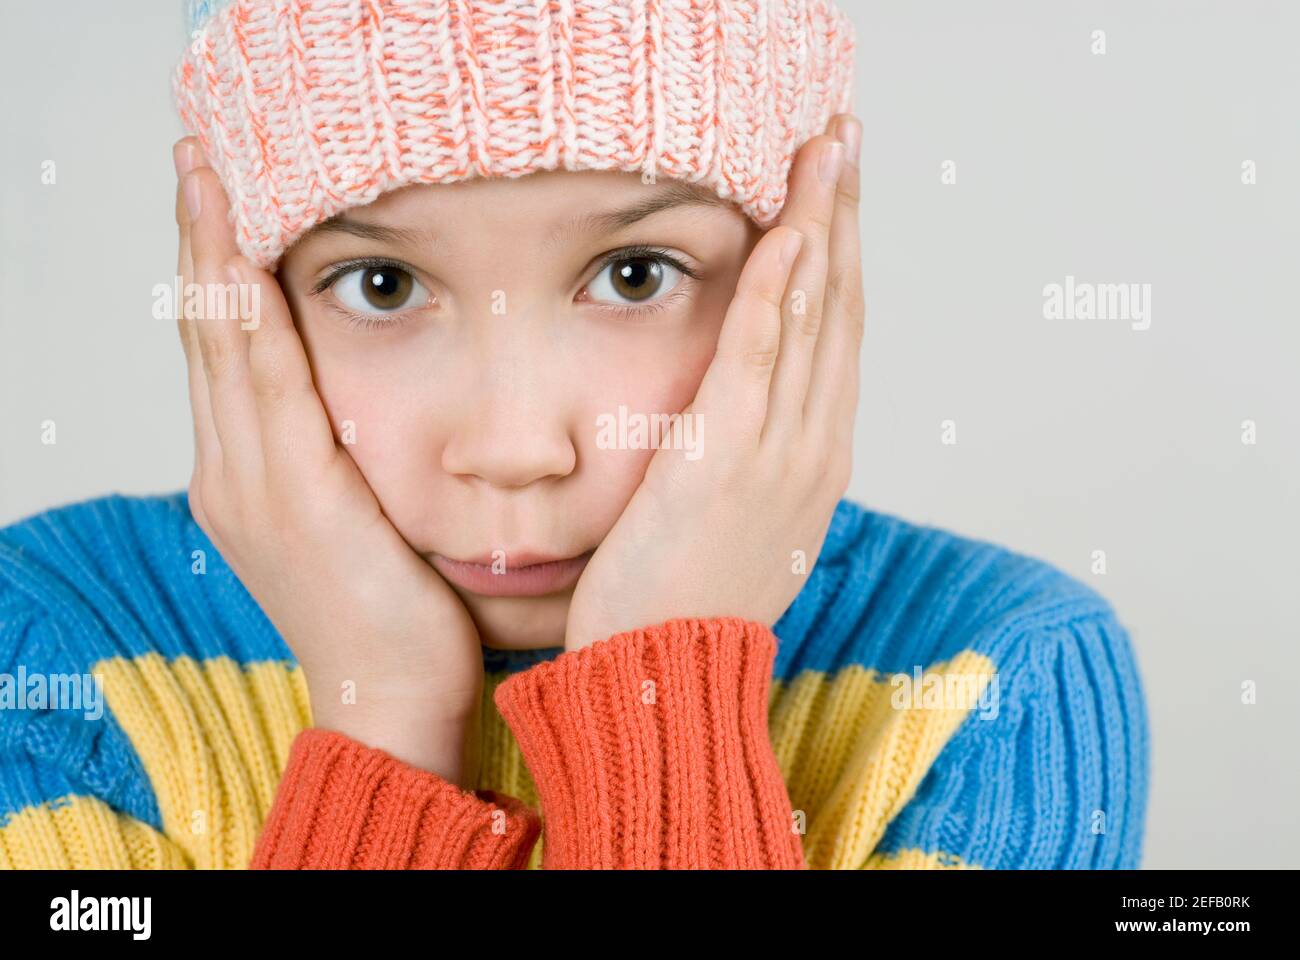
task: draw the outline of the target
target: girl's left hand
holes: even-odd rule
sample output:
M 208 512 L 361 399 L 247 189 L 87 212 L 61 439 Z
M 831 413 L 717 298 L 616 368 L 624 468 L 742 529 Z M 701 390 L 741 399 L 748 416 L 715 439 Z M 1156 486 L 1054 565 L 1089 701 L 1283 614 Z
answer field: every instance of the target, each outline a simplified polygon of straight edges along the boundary
M 827 133 L 807 142 L 796 158 L 780 223 L 758 242 L 744 268 L 721 331 L 715 356 L 685 416 L 697 417 L 698 458 L 690 459 L 672 443 L 662 441 L 631 501 L 582 573 L 569 608 L 565 646 L 571 651 L 616 634 L 676 619 L 732 616 L 772 626 L 797 595 L 819 553 L 835 508 L 850 478 L 864 312 L 858 221 L 860 123 L 849 114 L 832 117 Z

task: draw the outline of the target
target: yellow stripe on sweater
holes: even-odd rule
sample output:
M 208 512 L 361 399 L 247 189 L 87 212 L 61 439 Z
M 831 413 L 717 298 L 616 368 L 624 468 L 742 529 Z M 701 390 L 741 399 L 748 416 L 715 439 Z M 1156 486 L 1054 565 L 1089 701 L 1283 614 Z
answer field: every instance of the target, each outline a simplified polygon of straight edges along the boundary
M 104 677 L 106 701 L 137 752 L 155 792 L 166 837 L 88 797 L 20 810 L 3 830 L 0 864 L 54 866 L 88 862 L 122 864 L 181 860 L 195 867 L 246 867 L 296 734 L 311 723 L 308 694 L 300 668 L 267 661 L 245 667 L 230 658 L 165 660 L 156 654 L 102 661 L 93 669 Z M 769 734 L 795 810 L 805 819 L 804 849 L 810 867 L 819 868 L 927 869 L 965 866 L 948 854 L 906 850 L 891 854 L 873 853 L 887 826 L 911 798 L 938 755 L 974 708 L 969 704 L 896 705 L 893 675 L 851 666 L 831 676 L 809 670 L 787 683 L 773 682 L 769 706 Z M 539 797 L 516 741 L 491 699 L 505 673 L 485 676 L 478 788 L 496 790 L 537 806 Z M 967 652 L 924 671 L 924 682 L 959 682 L 980 696 L 995 667 L 986 657 Z M 540 867 L 544 838 L 535 845 L 528 866 Z
M 915 848 L 889 853 L 877 853 L 870 855 L 863 869 L 884 870 L 974 870 L 983 869 L 977 864 L 966 864 L 955 856 L 940 852 L 928 853 Z
M 942 749 L 971 712 L 995 670 L 987 657 L 968 651 L 922 672 L 922 684 L 940 683 L 974 692 L 975 697 L 928 706 L 922 701 L 898 708 L 892 701 L 897 688 L 890 682 L 895 675 L 855 666 L 842 669 L 831 678 L 820 672 L 807 671 L 788 683 L 773 683 L 768 731 L 795 811 L 806 816 L 805 855 L 810 867 L 821 869 L 850 869 L 865 866 L 890 821 L 904 808 Z
M 0 829 L 0 869 L 180 869 L 189 865 L 182 850 L 148 825 L 115 811 L 97 797 L 69 796 L 58 800 L 24 808 L 11 816 Z
M 183 848 L 188 859 L 198 868 L 244 868 L 249 863 L 260 828 L 268 813 L 294 737 L 310 723 L 309 694 L 300 668 L 269 661 L 242 666 L 227 656 L 200 661 L 187 657 L 169 661 L 153 653 L 130 659 L 115 658 L 98 663 L 94 670 L 104 676 L 105 700 L 135 748 L 154 789 L 164 832 Z

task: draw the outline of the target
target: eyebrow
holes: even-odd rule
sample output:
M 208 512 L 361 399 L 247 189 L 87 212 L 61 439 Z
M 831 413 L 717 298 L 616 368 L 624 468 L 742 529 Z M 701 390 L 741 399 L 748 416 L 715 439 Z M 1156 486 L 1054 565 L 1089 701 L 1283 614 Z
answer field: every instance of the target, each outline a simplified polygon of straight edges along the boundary
M 547 238 L 547 244 L 556 244 L 576 235 L 600 236 L 627 227 L 663 210 L 685 206 L 712 206 L 727 209 L 733 205 L 715 192 L 684 181 L 669 181 L 660 191 L 626 208 L 600 213 L 585 213 L 577 214 L 555 228 Z M 435 243 L 438 234 L 431 229 L 421 230 L 388 226 L 348 218 L 345 212 L 314 225 L 301 239 L 322 234 L 344 234 L 391 245 L 418 246 Z
M 360 238 L 393 245 L 414 246 L 433 242 L 437 235 L 431 230 L 415 230 L 406 228 L 390 227 L 379 224 L 350 219 L 340 214 L 314 225 L 302 239 L 315 235 L 335 233 L 352 235 Z
M 733 205 L 715 192 L 684 181 L 668 181 L 665 187 L 651 196 L 624 209 L 595 214 L 591 213 L 578 214 L 556 227 L 547 238 L 547 243 L 556 244 L 575 235 L 601 236 L 629 226 L 663 210 L 684 206 L 710 206 L 729 208 Z

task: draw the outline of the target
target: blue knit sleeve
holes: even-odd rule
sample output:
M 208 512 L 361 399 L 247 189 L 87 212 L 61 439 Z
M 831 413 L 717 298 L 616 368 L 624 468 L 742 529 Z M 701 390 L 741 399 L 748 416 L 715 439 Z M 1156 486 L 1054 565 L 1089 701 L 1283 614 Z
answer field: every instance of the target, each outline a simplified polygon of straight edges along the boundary
M 140 761 L 104 700 L 101 679 L 84 655 L 85 621 L 76 629 L 61 620 L 37 596 L 49 592 L 55 580 L 21 549 L 5 541 L 15 528 L 0 531 L 0 869 L 28 868 L 49 869 L 138 867 L 181 868 L 190 865 L 182 849 L 162 833 L 158 809 Z
M 881 866 L 923 858 L 932 864 L 1000 869 L 1086 869 L 1137 868 L 1141 857 L 1148 786 L 1149 748 L 1148 725 L 1139 675 L 1127 631 L 1109 610 L 1062 622 L 1041 621 L 1022 627 L 999 670 L 996 709 L 973 711 L 942 751 L 909 802 L 891 822 L 867 866 Z

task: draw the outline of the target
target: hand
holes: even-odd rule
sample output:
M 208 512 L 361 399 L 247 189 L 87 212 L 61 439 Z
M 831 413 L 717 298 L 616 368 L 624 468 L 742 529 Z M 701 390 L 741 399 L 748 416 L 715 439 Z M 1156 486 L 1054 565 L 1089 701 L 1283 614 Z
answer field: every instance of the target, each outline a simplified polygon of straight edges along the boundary
M 779 223 L 758 242 L 745 266 L 725 318 L 714 358 L 686 415 L 700 417 L 701 453 L 688 461 L 683 450 L 661 443 L 632 499 L 583 572 L 570 605 L 565 645 L 571 651 L 618 633 L 685 617 L 737 616 L 772 626 L 794 599 L 818 556 L 835 508 L 849 481 L 864 312 L 858 230 L 858 161 L 861 125 L 849 115 L 838 115 L 827 128 L 849 142 L 848 147 L 827 133 L 803 146 L 792 169 L 790 192 Z M 796 551 L 804 552 L 806 570 L 799 570 Z
M 277 280 L 238 254 L 221 185 L 194 138 L 185 138 L 174 149 L 178 175 L 179 274 L 206 294 L 217 284 L 256 285 L 255 317 L 227 310 L 228 318 L 181 316 L 177 322 L 188 365 L 196 458 L 188 493 L 191 513 L 292 649 L 306 675 L 315 725 L 335 730 L 466 787 L 477 775 L 473 751 L 482 685 L 482 649 L 471 617 L 453 590 L 396 532 L 349 453 L 339 444 L 314 384 L 303 345 Z M 344 702 L 344 684 L 355 684 L 355 702 Z

